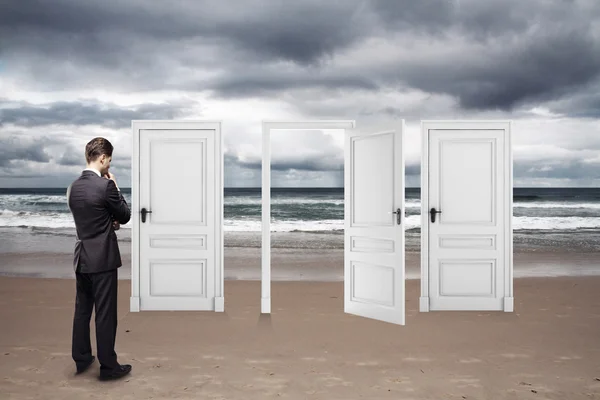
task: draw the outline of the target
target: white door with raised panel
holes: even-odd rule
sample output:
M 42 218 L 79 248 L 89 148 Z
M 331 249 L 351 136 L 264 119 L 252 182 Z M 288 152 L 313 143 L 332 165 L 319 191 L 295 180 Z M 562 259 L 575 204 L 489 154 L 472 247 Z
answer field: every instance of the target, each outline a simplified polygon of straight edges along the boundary
M 398 129 L 376 133 L 362 133 L 347 131 L 345 142 L 345 253 L 344 265 L 345 312 L 360 316 L 397 324 L 405 325 L 404 214 L 404 169 L 403 146 L 404 120 Z
M 421 202 L 422 206 L 421 311 L 440 310 L 484 310 L 513 311 L 512 276 L 512 167 L 510 122 L 496 121 L 423 121 L 422 126 L 423 142 Z
M 224 311 L 222 259 L 222 168 L 220 124 L 200 121 L 134 121 L 134 167 L 138 168 L 134 175 L 132 218 L 134 222 L 132 234 L 132 278 L 139 281 L 132 284 L 132 310 L 205 310 Z

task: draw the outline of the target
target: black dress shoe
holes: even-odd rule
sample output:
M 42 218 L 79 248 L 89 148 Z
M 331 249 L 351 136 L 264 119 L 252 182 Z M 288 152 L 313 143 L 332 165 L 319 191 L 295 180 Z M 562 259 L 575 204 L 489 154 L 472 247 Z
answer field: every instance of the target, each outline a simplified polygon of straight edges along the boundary
M 100 380 L 112 380 L 121 378 L 130 373 L 132 366 L 127 364 L 122 364 L 124 365 L 121 365 L 116 369 L 112 371 L 108 372 L 101 372 L 100 375 Z
M 92 356 L 91 360 L 86 363 L 81 365 L 77 365 L 77 374 L 80 374 L 86 371 L 89 367 L 95 360 L 95 356 Z

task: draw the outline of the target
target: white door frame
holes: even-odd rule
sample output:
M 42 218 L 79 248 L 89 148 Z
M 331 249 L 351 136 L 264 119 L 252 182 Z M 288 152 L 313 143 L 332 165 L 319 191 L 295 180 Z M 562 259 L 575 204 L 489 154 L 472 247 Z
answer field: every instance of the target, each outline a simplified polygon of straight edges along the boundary
M 140 312 L 140 259 L 139 255 L 140 247 L 139 229 L 140 207 L 139 201 L 140 191 L 140 169 L 139 165 L 140 143 L 140 129 L 208 129 L 215 130 L 215 160 L 218 160 L 215 167 L 215 188 L 214 199 L 217 212 L 215 223 L 215 297 L 214 312 L 224 312 L 224 292 L 223 215 L 223 190 L 224 186 L 223 173 L 223 148 L 222 121 L 203 120 L 132 120 L 132 139 L 133 143 L 131 165 L 131 193 L 132 197 L 131 212 L 132 231 L 131 236 L 132 247 L 131 254 L 131 287 L 130 312 Z
M 271 206 L 271 130 L 300 130 L 353 129 L 355 126 L 355 120 L 312 120 L 308 121 L 263 121 L 262 126 L 262 241 L 261 285 L 261 313 L 266 314 L 271 313 L 271 243 L 270 228 Z
M 421 285 L 420 312 L 429 312 L 429 245 L 429 203 L 429 147 L 429 129 L 460 129 L 472 124 L 475 129 L 505 129 L 507 133 L 504 150 L 507 155 L 505 167 L 504 192 L 509 198 L 505 205 L 504 215 L 507 228 L 504 233 L 505 237 L 505 265 L 504 312 L 514 312 L 513 279 L 513 227 L 512 223 L 513 207 L 513 167 L 512 144 L 512 121 L 496 120 L 421 120 L 422 149 L 421 166 L 421 186 L 420 190 L 421 206 Z M 455 126 L 457 128 L 449 128 Z

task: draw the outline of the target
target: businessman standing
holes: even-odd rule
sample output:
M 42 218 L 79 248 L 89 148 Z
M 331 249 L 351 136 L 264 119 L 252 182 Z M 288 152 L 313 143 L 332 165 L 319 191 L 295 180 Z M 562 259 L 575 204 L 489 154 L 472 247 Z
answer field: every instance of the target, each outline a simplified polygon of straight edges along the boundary
M 84 371 L 94 362 L 90 339 L 90 324 L 92 312 L 95 304 L 95 318 L 97 353 L 100 365 L 100 379 L 105 380 L 120 378 L 131 372 L 131 365 L 119 364 L 115 350 L 117 323 L 117 304 L 118 268 L 122 266 L 121 258 L 115 230 L 130 220 L 131 214 L 128 204 L 121 194 L 114 175 L 109 172 L 113 151 L 113 147 L 108 140 L 99 137 L 93 139 L 86 145 L 85 152 L 87 166 L 80 176 L 70 185 L 67 194 L 67 201 L 75 222 L 77 237 L 74 254 L 74 266 L 76 277 L 76 297 L 72 336 L 72 356 L 79 374 Z

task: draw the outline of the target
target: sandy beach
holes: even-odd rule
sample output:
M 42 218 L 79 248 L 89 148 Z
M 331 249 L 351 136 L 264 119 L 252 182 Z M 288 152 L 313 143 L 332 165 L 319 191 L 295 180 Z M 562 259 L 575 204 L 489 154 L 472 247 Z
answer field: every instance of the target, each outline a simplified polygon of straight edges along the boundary
M 516 233 L 514 247 L 514 278 L 526 277 L 575 276 L 600 276 L 600 238 L 597 234 L 582 232 L 577 234 L 561 235 L 549 234 L 542 238 Z M 73 229 L 0 228 L 0 276 L 59 278 L 75 278 L 72 265 L 75 237 Z M 343 280 L 343 234 L 295 232 L 273 232 L 271 236 L 272 281 L 311 281 L 330 282 Z M 261 232 L 224 232 L 224 271 L 226 280 L 261 280 Z M 413 233 L 406 233 L 406 279 L 420 279 L 420 235 Z M 131 279 L 131 230 L 123 229 L 118 232 L 119 243 L 123 265 L 119 275 L 120 279 Z
M 599 255 L 592 240 L 577 241 L 578 246 L 556 246 L 551 242 L 538 245 L 518 236 L 515 245 L 515 312 L 418 312 L 420 255 L 416 238 L 407 239 L 406 326 L 398 326 L 343 313 L 343 235 L 324 242 L 318 234 L 298 233 L 274 234 L 272 253 L 272 314 L 260 314 L 260 234 L 250 233 L 225 234 L 225 313 L 199 312 L 129 312 L 131 247 L 125 232 L 119 235 L 124 266 L 120 270 L 117 351 L 120 362 L 133 364 L 133 373 L 121 382 L 98 382 L 99 362 L 83 375 L 77 376 L 70 354 L 71 330 L 75 291 L 72 264 L 73 234 L 66 232 L 9 229 L 2 232 L 0 250 L 0 399 L 258 399 L 277 398 L 300 399 L 600 399 L 600 296 Z
M 75 368 L 70 356 L 70 337 L 74 292 L 74 280 L 0 277 L 0 318 L 3 327 L 0 334 L 0 398 L 5 399 L 264 399 L 268 398 L 317 399 L 600 399 L 600 277 L 522 278 L 515 281 L 515 313 L 467 312 L 418 313 L 418 280 L 407 281 L 407 325 L 402 327 L 343 313 L 343 285 L 339 282 L 273 282 L 273 309 L 270 315 L 260 315 L 260 282 L 227 281 L 225 285 L 226 312 L 128 312 L 130 281 L 119 281 L 119 323 L 116 349 L 121 362 L 134 365 L 130 377 L 116 382 L 101 382 L 97 380 L 99 366 L 97 362 L 84 375 L 74 376 Z

